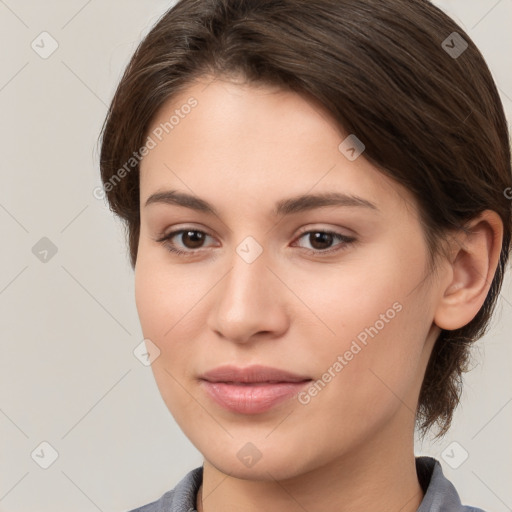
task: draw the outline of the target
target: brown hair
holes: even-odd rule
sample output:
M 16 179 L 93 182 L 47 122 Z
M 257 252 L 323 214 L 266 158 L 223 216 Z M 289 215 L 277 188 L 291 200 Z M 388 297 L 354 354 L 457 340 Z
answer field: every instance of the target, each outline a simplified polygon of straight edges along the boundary
M 416 417 L 422 436 L 437 423 L 440 437 L 448 430 L 461 393 L 461 374 L 468 370 L 469 346 L 485 333 L 498 297 L 510 252 L 511 236 L 511 202 L 504 192 L 511 187 L 511 159 L 508 129 L 499 94 L 485 61 L 467 34 L 449 17 L 426 0 L 181 0 L 161 17 L 136 50 L 118 85 L 102 130 L 100 162 L 102 181 L 111 210 L 125 220 L 133 269 L 136 261 L 140 226 L 138 161 L 132 157 L 143 144 L 152 120 L 162 104 L 202 76 L 243 76 L 249 83 L 274 85 L 312 95 L 324 105 L 347 133 L 354 133 L 366 146 L 364 156 L 388 176 L 407 188 L 417 201 L 430 256 L 429 271 L 435 271 L 435 258 L 443 253 L 443 243 L 449 230 L 464 229 L 464 223 L 488 208 L 497 212 L 505 225 L 500 261 L 484 304 L 473 320 L 460 329 L 441 332 L 432 352 L 421 389 Z M 134 172 L 125 167 L 129 160 Z

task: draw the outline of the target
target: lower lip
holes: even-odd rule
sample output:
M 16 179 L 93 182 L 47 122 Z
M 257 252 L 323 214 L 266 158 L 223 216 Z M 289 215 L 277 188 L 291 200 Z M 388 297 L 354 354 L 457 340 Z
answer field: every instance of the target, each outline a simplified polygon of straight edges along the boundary
M 211 382 L 203 380 L 201 382 L 208 395 L 219 405 L 231 411 L 244 414 L 255 414 L 264 412 L 279 404 L 297 394 L 304 387 L 311 381 L 272 383 L 250 384 L 241 384 L 218 382 Z

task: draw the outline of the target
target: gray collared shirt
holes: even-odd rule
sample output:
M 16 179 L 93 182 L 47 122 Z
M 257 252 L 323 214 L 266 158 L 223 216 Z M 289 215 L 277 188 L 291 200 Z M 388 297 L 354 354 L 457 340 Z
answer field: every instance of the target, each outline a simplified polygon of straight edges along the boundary
M 416 468 L 419 482 L 425 494 L 417 512 L 484 512 L 481 508 L 462 505 L 458 494 L 454 486 L 444 475 L 439 461 L 431 457 L 423 456 L 416 458 Z M 195 506 L 197 493 L 202 481 L 203 466 L 192 470 L 171 490 L 165 493 L 161 498 L 156 501 L 136 509 L 129 512 L 197 512 Z

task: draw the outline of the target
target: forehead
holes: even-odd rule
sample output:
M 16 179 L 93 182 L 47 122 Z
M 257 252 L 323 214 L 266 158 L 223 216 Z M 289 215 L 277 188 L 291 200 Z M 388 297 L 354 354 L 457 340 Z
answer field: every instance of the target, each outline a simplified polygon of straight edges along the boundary
M 414 201 L 405 189 L 380 172 L 362 156 L 351 162 L 338 147 L 348 136 L 323 106 L 308 96 L 273 87 L 238 84 L 230 81 L 205 79 L 192 85 L 165 103 L 156 114 L 148 131 L 156 146 L 143 158 L 140 168 L 141 204 L 154 192 L 170 188 L 210 198 L 214 192 L 243 206 L 248 200 L 272 198 L 275 203 L 281 198 L 312 192 L 336 192 L 357 194 L 385 208 L 398 200 Z

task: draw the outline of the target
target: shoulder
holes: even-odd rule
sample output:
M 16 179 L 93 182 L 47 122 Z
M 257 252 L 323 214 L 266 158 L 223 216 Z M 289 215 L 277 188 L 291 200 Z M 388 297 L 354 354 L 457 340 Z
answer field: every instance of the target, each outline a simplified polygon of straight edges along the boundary
M 423 456 L 416 458 L 416 468 L 419 480 L 425 494 L 423 499 L 417 512 L 486 512 L 479 508 L 462 504 L 457 491 L 454 486 L 446 477 L 443 473 L 441 465 L 439 461 L 431 457 Z
M 183 477 L 174 488 L 168 491 L 157 500 L 151 503 L 129 511 L 130 512 L 196 512 L 195 506 L 197 493 L 202 481 L 203 468 L 202 466 L 192 470 Z

